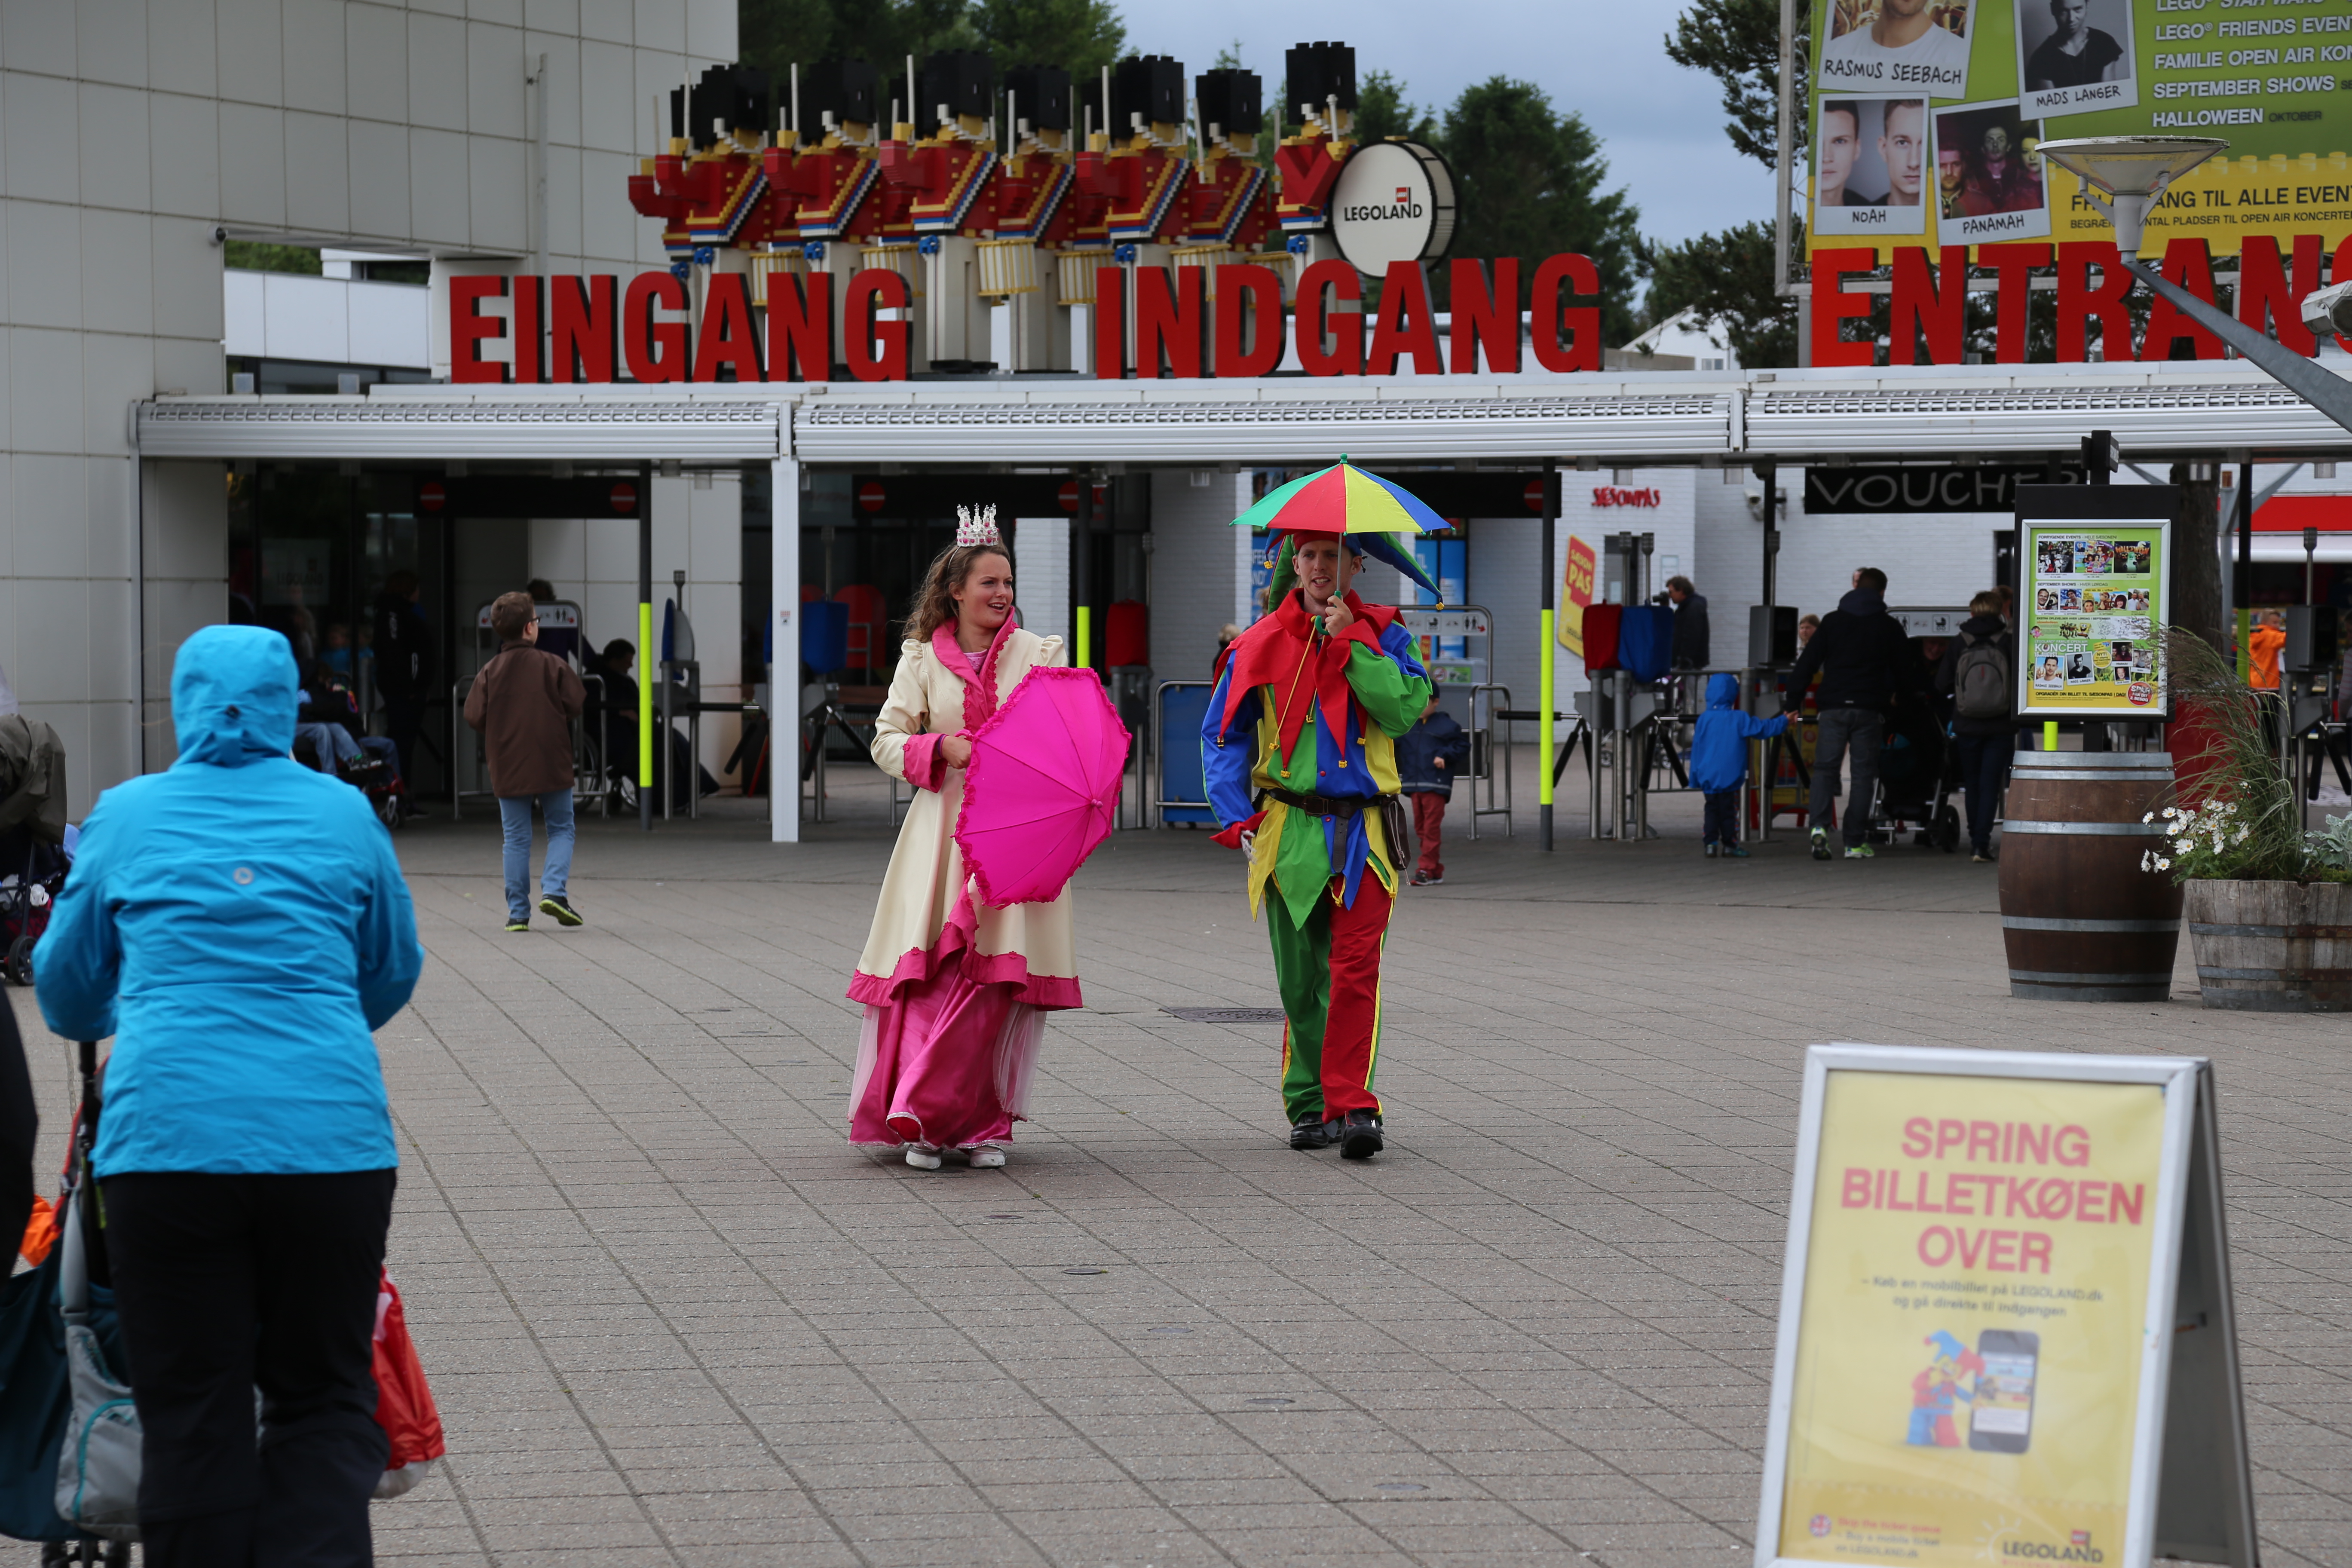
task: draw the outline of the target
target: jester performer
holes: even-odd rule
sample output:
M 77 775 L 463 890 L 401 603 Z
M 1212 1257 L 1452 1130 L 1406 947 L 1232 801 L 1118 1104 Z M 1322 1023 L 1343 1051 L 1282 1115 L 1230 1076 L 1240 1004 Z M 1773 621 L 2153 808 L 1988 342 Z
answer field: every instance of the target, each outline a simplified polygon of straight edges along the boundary
M 1277 554 L 1269 612 L 1230 646 L 1202 725 L 1207 795 L 1223 827 L 1216 841 L 1244 851 L 1253 911 L 1264 905 L 1286 1019 L 1283 1085 L 1291 1148 L 1307 1152 L 1339 1145 L 1345 1159 L 1367 1160 L 1385 1147 L 1381 1105 L 1372 1089 L 1381 1013 L 1380 970 L 1384 939 L 1400 879 L 1416 852 L 1400 795 L 1393 746 L 1428 706 L 1433 686 L 1393 607 L 1365 605 L 1349 587 L 1367 551 L 1434 588 L 1389 532 L 1311 530 L 1282 520 L 1336 521 L 1339 512 L 1300 506 L 1300 487 L 1394 488 L 1343 463 L 1276 491 L 1238 523 L 1270 514 Z M 1373 508 L 1375 521 L 1397 515 L 1397 509 Z

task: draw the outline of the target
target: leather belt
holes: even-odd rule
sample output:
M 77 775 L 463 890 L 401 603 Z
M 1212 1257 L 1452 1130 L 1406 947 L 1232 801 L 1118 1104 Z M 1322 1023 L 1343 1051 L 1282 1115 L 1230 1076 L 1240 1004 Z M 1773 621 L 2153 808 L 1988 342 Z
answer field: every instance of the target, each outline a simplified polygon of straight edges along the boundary
M 1392 795 L 1381 795 L 1366 798 L 1341 798 L 1297 794 L 1278 788 L 1268 788 L 1263 791 L 1265 796 L 1314 816 L 1348 818 L 1359 816 L 1367 810 L 1379 810 L 1399 797 Z

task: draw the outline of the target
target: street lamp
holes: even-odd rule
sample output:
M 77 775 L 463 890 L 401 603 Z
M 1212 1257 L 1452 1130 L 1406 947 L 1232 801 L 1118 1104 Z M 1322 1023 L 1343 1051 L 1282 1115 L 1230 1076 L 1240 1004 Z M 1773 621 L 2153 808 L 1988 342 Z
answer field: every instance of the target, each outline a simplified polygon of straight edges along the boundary
M 2173 181 L 2230 145 L 2224 139 L 2197 137 L 2117 137 L 2065 138 L 2038 143 L 2038 153 L 2082 178 L 2085 196 L 2113 221 L 2123 264 L 2161 297 L 2347 431 L 2352 431 L 2352 384 L 2172 282 L 2137 259 L 2147 212 Z M 2301 306 L 2305 322 L 2315 331 L 2352 334 L 2352 279 L 2307 296 Z

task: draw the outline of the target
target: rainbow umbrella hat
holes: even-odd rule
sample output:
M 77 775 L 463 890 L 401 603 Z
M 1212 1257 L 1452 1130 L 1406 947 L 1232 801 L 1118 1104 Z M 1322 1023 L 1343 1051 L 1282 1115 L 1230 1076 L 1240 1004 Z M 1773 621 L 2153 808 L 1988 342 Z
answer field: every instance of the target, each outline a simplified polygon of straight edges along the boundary
M 1339 463 L 1294 479 L 1273 490 L 1234 521 L 1234 527 L 1265 528 L 1276 541 L 1289 533 L 1326 533 L 1350 536 L 1347 543 L 1400 570 L 1432 594 L 1441 593 L 1405 542 L 1413 534 L 1446 529 L 1450 525 L 1416 497 L 1392 482 L 1351 465 L 1343 456 Z

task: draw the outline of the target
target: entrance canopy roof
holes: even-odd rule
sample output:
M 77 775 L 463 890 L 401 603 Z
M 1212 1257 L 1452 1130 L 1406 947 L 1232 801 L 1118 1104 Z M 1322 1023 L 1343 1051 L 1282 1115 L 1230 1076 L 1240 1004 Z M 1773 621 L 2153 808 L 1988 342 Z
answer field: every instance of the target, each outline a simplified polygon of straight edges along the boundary
M 1116 463 L 1175 467 L 1325 463 L 1344 453 L 1360 461 L 1529 465 L 1547 458 L 1614 467 L 1877 461 L 2071 453 L 2092 429 L 2109 429 L 2132 458 L 2327 459 L 2352 456 L 2352 436 L 2257 371 L 2231 361 L 2150 364 L 1926 367 L 1920 369 L 1585 374 L 1549 381 L 1273 379 L 1236 383 L 982 379 L 890 384 L 568 387 L 380 385 L 351 397 L 163 397 L 136 405 L 138 449 L 146 458 L 728 463 L 789 457 L 814 463 L 1063 466 Z

